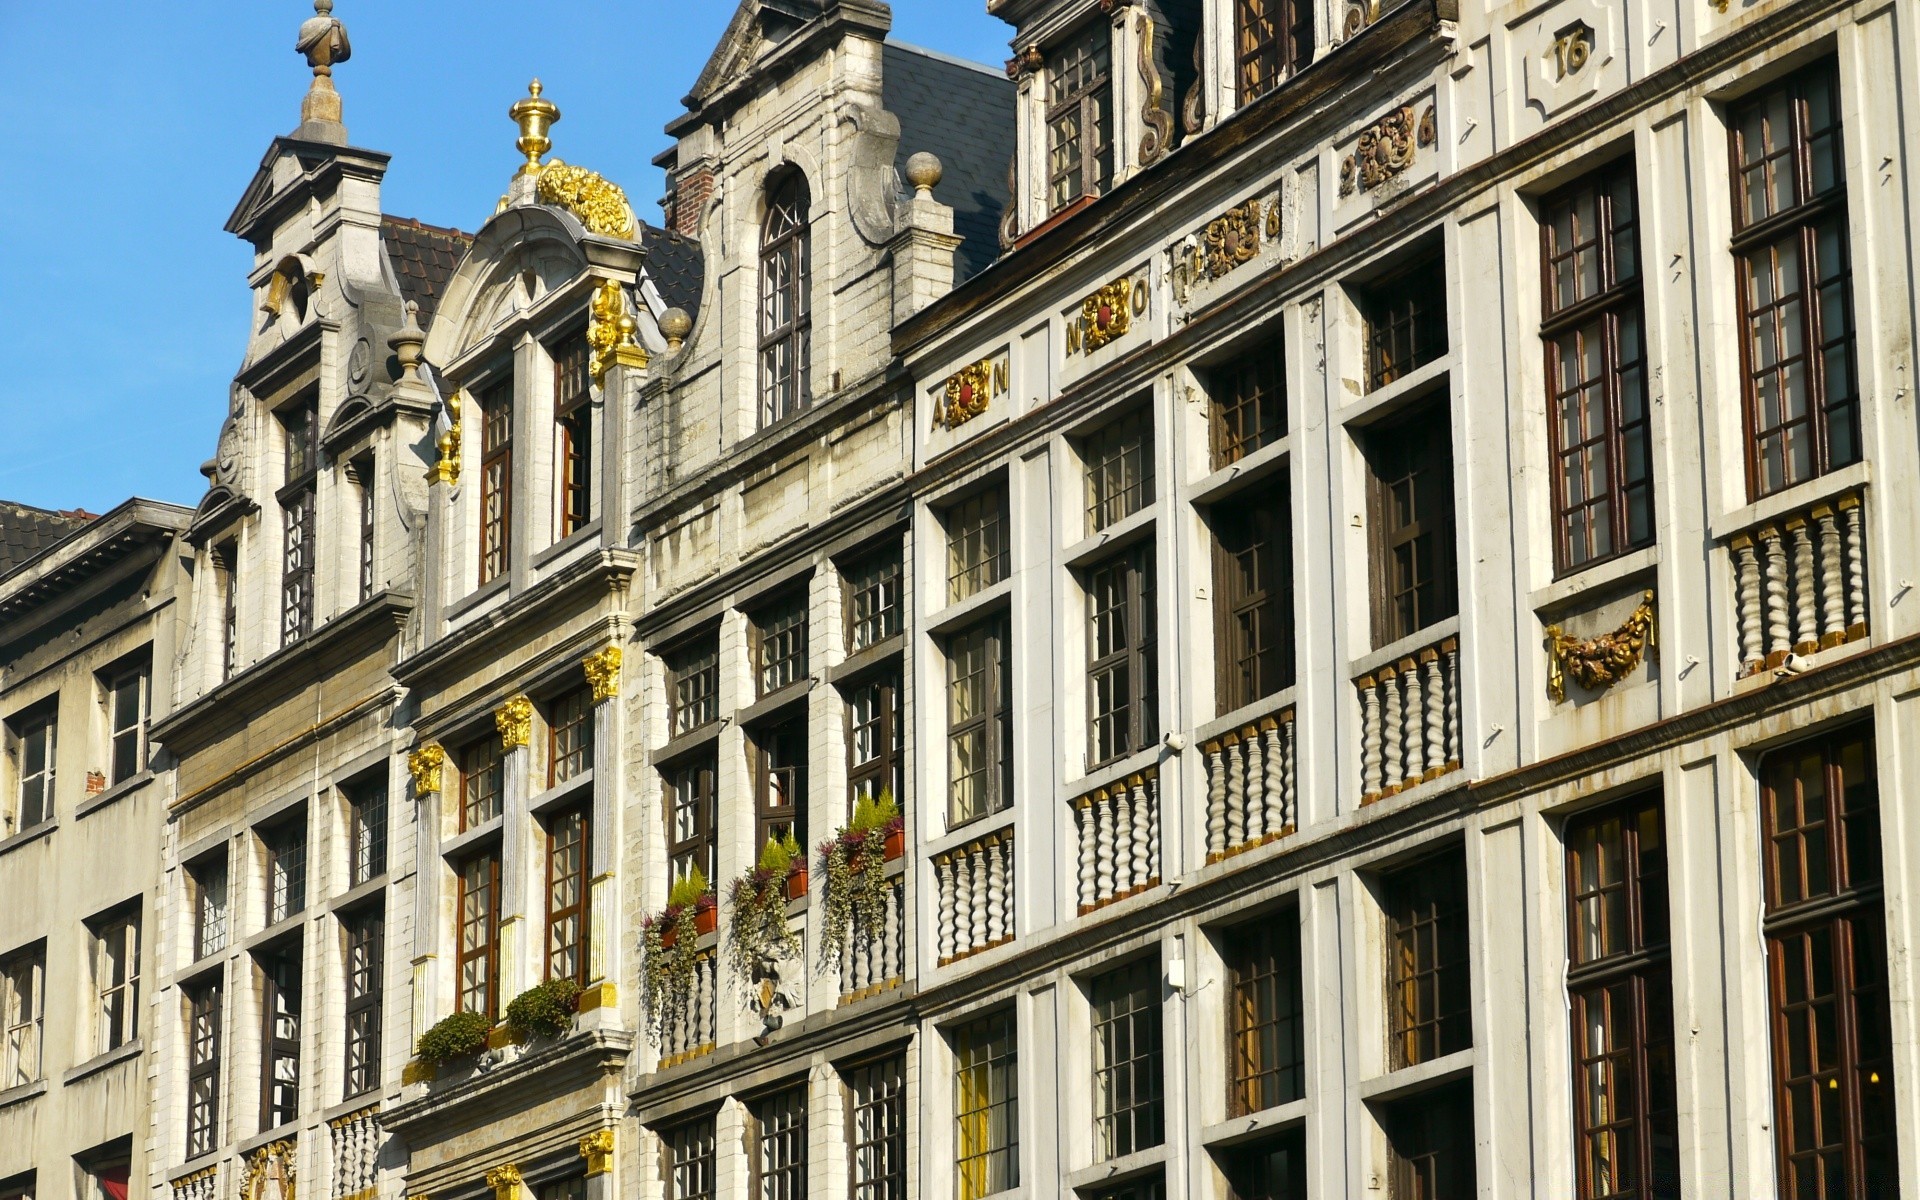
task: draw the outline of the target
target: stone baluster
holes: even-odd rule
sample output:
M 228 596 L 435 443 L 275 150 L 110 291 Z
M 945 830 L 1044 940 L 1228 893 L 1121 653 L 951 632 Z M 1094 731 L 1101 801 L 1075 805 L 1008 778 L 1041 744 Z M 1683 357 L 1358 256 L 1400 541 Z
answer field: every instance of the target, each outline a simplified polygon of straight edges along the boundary
M 1792 547 L 1793 583 L 1794 653 L 1804 655 L 1815 653 L 1819 647 L 1815 586 L 1815 558 L 1810 529 L 1806 518 L 1797 516 L 1785 522 Z
M 1110 802 L 1112 809 L 1110 825 L 1114 848 L 1115 873 L 1113 890 L 1101 899 L 1126 893 L 1140 881 L 1133 871 L 1132 843 L 1134 818 L 1134 795 L 1126 785 L 1116 784 L 1112 790 Z
M 1094 875 L 1097 850 L 1095 844 L 1095 815 L 1093 810 L 1097 796 L 1083 796 L 1075 804 L 1075 817 L 1078 830 L 1078 848 L 1076 902 L 1080 911 L 1085 911 L 1095 903 Z
M 1376 680 L 1371 674 L 1358 681 L 1363 713 L 1362 734 L 1362 787 L 1363 801 L 1369 801 L 1377 797 L 1381 790 L 1380 714 Z
M 1425 707 L 1426 739 L 1428 747 L 1428 765 L 1423 777 L 1427 779 L 1437 778 L 1448 770 L 1445 705 L 1446 681 L 1444 677 L 1438 649 L 1430 647 L 1420 653 L 1421 668 L 1426 680 L 1425 693 Z
M 985 930 L 985 935 L 976 945 L 999 942 L 1011 934 L 1009 903 L 1011 890 L 1009 886 L 1011 847 L 1009 842 L 996 835 L 988 840 L 984 860 L 986 868 L 986 893 L 988 898 L 990 919 Z
M 1096 844 L 1096 881 L 1094 901 L 1096 903 L 1113 896 L 1116 886 L 1116 848 L 1113 824 L 1114 810 L 1110 805 L 1108 793 L 1104 789 L 1093 796 L 1093 815 L 1097 829 Z
M 1229 847 L 1244 844 L 1247 835 L 1245 779 L 1243 750 L 1239 731 L 1223 736 L 1227 765 L 1227 830 Z
M 1791 635 L 1788 593 L 1788 569 L 1786 545 L 1779 530 L 1770 525 L 1759 530 L 1759 538 L 1765 553 L 1766 666 L 1776 666 L 1785 659 L 1791 644 Z
M 1846 639 L 1846 617 L 1844 609 L 1843 550 L 1835 511 L 1831 506 L 1823 504 L 1814 508 L 1812 515 L 1817 531 L 1817 542 L 1820 590 L 1820 646 L 1824 649 L 1842 644 Z
M 1736 598 L 1741 660 L 1744 674 L 1750 674 L 1763 668 L 1765 656 L 1762 641 L 1759 565 L 1752 537 L 1744 533 L 1735 537 L 1731 544 L 1735 562 Z
M 1839 501 L 1845 549 L 1847 606 L 1847 636 L 1850 641 L 1865 636 L 1868 629 L 1863 509 L 1859 495 L 1848 495 Z
M 951 855 L 942 854 L 935 859 L 939 905 L 936 927 L 936 951 L 939 961 L 945 962 L 957 953 L 953 933 L 957 922 L 955 876 Z
M 1399 664 L 1400 678 L 1404 681 L 1407 734 L 1407 760 L 1405 766 L 1405 778 L 1410 786 L 1425 777 L 1428 747 L 1424 720 L 1425 708 L 1420 672 L 1414 659 L 1410 657 Z M 1434 747 L 1434 759 L 1438 760 L 1438 747 Z
M 1442 643 L 1441 650 L 1445 658 L 1445 683 L 1447 695 L 1446 722 L 1446 770 L 1451 771 L 1460 769 L 1463 761 L 1461 731 L 1459 652 L 1457 639 L 1450 638 Z
M 1224 854 L 1228 847 L 1225 800 L 1226 796 L 1225 764 L 1222 747 L 1218 741 L 1208 741 L 1203 748 L 1206 765 L 1208 794 L 1206 822 L 1207 849 L 1210 861 Z
M 986 896 L 983 877 L 977 877 L 984 860 L 975 846 L 959 851 L 956 856 L 956 871 L 960 884 L 958 900 L 959 922 L 955 938 L 956 953 L 964 953 L 978 947 L 984 939 L 986 926 L 985 911 Z
M 1265 751 L 1256 726 L 1245 726 L 1239 732 L 1240 743 L 1245 750 L 1245 788 L 1246 796 L 1245 829 L 1239 841 L 1250 842 L 1258 839 L 1263 831 L 1263 816 L 1266 800 L 1263 788 L 1265 776 Z
M 1260 735 L 1265 746 L 1265 777 L 1263 789 L 1263 836 L 1277 835 L 1286 823 L 1286 805 L 1287 771 L 1283 738 L 1279 722 L 1271 716 L 1262 719 L 1259 725 Z
M 1388 793 L 1396 792 L 1404 778 L 1404 712 L 1397 664 L 1384 667 L 1381 671 L 1382 685 L 1386 692 L 1384 726 L 1386 736 L 1385 751 L 1385 772 L 1382 791 Z
M 1129 811 L 1128 816 L 1128 843 L 1131 857 L 1130 888 L 1144 887 L 1154 877 L 1149 848 L 1150 826 L 1148 816 L 1152 803 L 1149 792 L 1157 786 L 1157 775 L 1149 776 L 1136 774 L 1128 778 Z
M 1159 779 L 1156 768 L 1146 776 L 1136 810 L 1136 834 L 1135 841 L 1136 869 L 1144 882 L 1156 882 L 1163 876 L 1160 864 Z
M 1292 708 L 1282 714 L 1281 720 L 1284 750 L 1282 778 L 1283 786 L 1279 793 L 1282 799 L 1280 828 L 1297 827 L 1299 819 L 1298 800 L 1297 729 Z

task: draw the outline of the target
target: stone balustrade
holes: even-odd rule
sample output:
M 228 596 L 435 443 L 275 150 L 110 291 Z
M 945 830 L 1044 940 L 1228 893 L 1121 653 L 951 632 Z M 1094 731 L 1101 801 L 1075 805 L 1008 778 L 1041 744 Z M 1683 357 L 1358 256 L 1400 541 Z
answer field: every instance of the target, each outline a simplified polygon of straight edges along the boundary
M 1072 805 L 1077 834 L 1077 910 L 1082 915 L 1158 884 L 1161 877 L 1160 857 L 1159 782 L 1157 766 L 1146 769 L 1074 799 Z
M 1206 824 L 1207 862 L 1212 863 L 1294 832 L 1298 815 L 1295 707 L 1289 702 L 1272 713 L 1205 741 L 1202 747 L 1207 783 Z
M 1789 659 L 1865 638 L 1868 631 L 1866 542 L 1864 505 L 1858 489 L 1740 532 L 1727 539 L 1733 569 L 1741 667 L 1743 676 L 1779 667 Z
M 660 1069 L 666 1069 L 714 1052 L 716 1041 L 719 983 L 719 960 L 715 948 L 709 947 L 695 954 L 692 983 L 687 993 L 661 1021 L 661 1052 Z
M 328 1122 L 332 1171 L 332 1200 L 370 1200 L 377 1194 L 378 1182 L 377 1166 L 381 1137 L 377 1104 L 334 1118 Z
M 219 1192 L 218 1183 L 218 1166 L 206 1167 L 173 1181 L 172 1186 L 173 1200 L 216 1200 Z
M 936 919 L 936 944 L 940 966 L 1010 941 L 1015 935 L 1014 880 L 1014 838 L 1011 828 L 1000 830 L 932 857 L 940 897 Z
M 840 955 L 841 1004 L 852 1003 L 900 986 L 905 976 L 906 922 L 904 874 L 889 878 L 883 927 L 874 936 L 863 935 L 856 929 L 850 933 Z
M 1459 646 L 1457 637 L 1448 636 L 1369 670 L 1355 681 L 1362 715 L 1362 803 L 1377 800 L 1461 769 Z

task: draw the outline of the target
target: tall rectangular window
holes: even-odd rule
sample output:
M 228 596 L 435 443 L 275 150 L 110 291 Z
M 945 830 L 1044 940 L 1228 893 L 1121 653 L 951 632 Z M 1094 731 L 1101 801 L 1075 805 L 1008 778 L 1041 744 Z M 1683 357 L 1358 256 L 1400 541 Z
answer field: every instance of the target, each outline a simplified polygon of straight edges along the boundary
M 1017 1047 L 1013 1013 L 1001 1012 L 974 1021 L 953 1030 L 950 1036 L 955 1059 L 956 1191 L 959 1200 L 975 1200 L 1019 1186 Z
M 147 767 L 147 731 L 150 708 L 150 664 L 144 659 L 122 668 L 106 680 L 105 695 L 111 756 L 110 761 L 109 784 L 116 785 L 132 778 Z
M 718 718 L 718 635 L 706 634 L 668 652 L 664 659 L 668 674 L 671 734 L 677 737 L 703 727 Z
M 756 834 L 754 853 L 769 840 L 791 836 L 806 847 L 806 801 L 808 758 L 805 716 L 800 716 L 754 731 L 751 736 L 756 807 Z
M 1237 35 L 1238 97 L 1243 106 L 1272 90 L 1284 79 L 1309 64 L 1314 51 L 1313 4 L 1308 0 L 1235 0 Z
M 811 255 L 810 192 L 806 178 L 796 169 L 777 177 L 768 194 L 766 216 L 761 230 L 758 332 L 761 395 L 760 424 L 763 429 L 808 407 L 811 401 Z
M 952 506 L 944 515 L 949 548 L 948 559 L 949 603 L 956 603 L 997 584 L 1008 576 L 1007 497 L 1003 486 L 988 490 Z
M 1632 160 L 1625 160 L 1582 179 L 1542 201 L 1541 230 L 1545 288 L 1543 332 L 1547 361 L 1549 434 L 1553 454 L 1557 565 L 1561 573 L 1651 543 L 1653 490 L 1648 427 L 1636 198 Z
M 1836 66 L 1830 59 L 1796 74 L 1729 110 L 1735 199 L 1733 248 L 1739 271 L 1750 496 L 1757 498 L 1860 460 L 1862 454 L 1840 108 Z
M 667 1200 L 716 1200 L 716 1134 L 714 1118 L 708 1117 L 681 1125 L 664 1133 Z
M 1107 528 L 1152 503 L 1154 496 L 1154 473 L 1152 455 L 1151 413 L 1143 409 L 1118 421 L 1084 441 L 1080 450 L 1086 474 L 1087 531 L 1089 535 Z
M 1284 349 L 1282 339 L 1277 332 L 1259 346 L 1205 373 L 1208 387 L 1211 468 L 1219 470 L 1283 438 L 1287 432 Z
M 286 480 L 279 493 L 283 522 L 283 567 L 282 644 L 292 644 L 312 631 L 315 591 L 318 454 L 318 401 L 309 399 L 280 414 L 286 446 Z
M 753 661 L 759 696 L 764 697 L 807 678 L 808 669 L 807 639 L 808 631 L 806 592 L 800 591 L 767 606 L 753 615 L 751 622 Z
M 374 1090 L 380 1084 L 380 1071 L 384 961 L 384 910 L 374 906 L 342 917 L 346 941 L 345 968 L 345 1099 Z
M 264 953 L 258 959 L 264 983 L 263 1000 L 264 1026 L 262 1038 L 262 1126 L 270 1130 L 294 1122 L 298 1117 L 301 1064 L 301 1024 L 303 1009 L 301 948 L 297 942 L 286 949 Z
M 479 400 L 481 431 L 481 448 L 479 582 L 484 585 L 505 572 L 509 556 L 508 545 L 511 529 L 513 383 L 511 375 L 482 391 Z
M 301 814 L 261 834 L 267 857 L 267 925 L 276 924 L 302 911 L 306 903 L 308 848 L 305 815 Z
M 140 908 L 136 905 L 91 923 L 93 946 L 93 970 L 98 1028 L 95 1051 L 101 1054 L 118 1048 L 140 1037 Z
M 1580 1200 L 1673 1200 L 1680 1195 L 1663 818 L 1659 796 L 1642 796 L 1571 820 L 1566 833 L 1570 963 L 1568 971 L 1575 1089 L 1576 1172 Z
M 228 871 L 226 854 L 223 849 L 217 856 L 205 859 L 188 869 L 192 883 L 195 919 L 194 934 L 195 960 L 201 959 L 224 948 L 228 938 Z
M 1123 1157 L 1161 1144 L 1166 1134 L 1163 1095 L 1163 1035 L 1158 960 L 1143 960 L 1095 978 L 1089 987 L 1094 1051 L 1094 1105 L 1097 1155 L 1102 1161 Z
M 889 670 L 848 685 L 844 692 L 847 704 L 849 809 L 862 797 L 875 797 L 886 791 L 897 801 L 903 800 L 901 697 L 898 670 Z
M 848 646 L 850 652 L 857 653 L 879 644 L 901 631 L 901 557 L 898 549 L 894 548 L 864 558 L 850 565 L 844 573 L 848 619 Z
M 388 805 L 385 782 L 377 779 L 353 787 L 348 793 L 350 885 L 357 887 L 385 873 L 387 869 L 387 829 Z
M 753 1105 L 753 1192 L 756 1200 L 804 1200 L 806 1193 L 806 1091 L 804 1085 L 775 1094 Z
M 546 974 L 549 979 L 569 979 L 583 987 L 588 979 L 589 879 L 590 861 L 590 807 L 584 804 L 573 806 L 551 818 L 547 827 L 547 923 Z
M 50 704 L 35 712 L 10 722 L 13 728 L 12 758 L 16 782 L 10 828 L 0 832 L 11 833 L 33 828 L 52 818 L 54 814 L 57 732 L 57 721 L 54 709 Z
M 708 882 L 717 879 L 717 840 L 715 834 L 715 758 L 709 753 L 690 761 L 664 770 L 669 827 L 668 844 L 671 876 L 676 881 L 690 877 L 696 868 Z
M 1382 281 L 1363 287 L 1356 296 L 1366 326 L 1367 376 L 1370 391 L 1385 387 L 1447 353 L 1447 307 L 1444 262 L 1437 257 L 1427 258 Z
M 588 524 L 592 518 L 591 498 L 593 457 L 589 354 L 585 330 L 578 330 L 564 339 L 553 355 L 555 430 L 555 513 L 557 538 L 565 538 Z
M 1049 212 L 1057 212 L 1083 196 L 1098 196 L 1103 192 L 1113 173 L 1111 69 L 1111 42 L 1106 23 L 1095 19 L 1074 32 L 1045 58 L 1047 87 L 1045 118 L 1048 134 L 1048 178 Z
M 500 906 L 500 859 L 497 851 L 487 851 L 470 857 L 459 865 L 459 929 L 458 952 L 459 1010 L 496 1018 L 498 1011 L 498 965 Z
M 1770 753 L 1760 763 L 1765 864 L 1765 926 L 1772 1022 L 1775 1123 L 1780 1195 L 1787 1200 L 1893 1195 L 1899 1190 L 1882 855 L 1874 745 L 1870 728 L 1856 727 Z
M 1229 1183 L 1229 1200 L 1307 1200 L 1305 1126 L 1296 1127 L 1252 1142 L 1238 1144 L 1220 1156 L 1220 1163 Z
M 1283 475 L 1213 506 L 1209 514 L 1213 534 L 1216 712 L 1222 715 L 1294 685 L 1293 591 L 1290 498 L 1287 477 Z
M 193 1160 L 212 1153 L 219 1143 L 220 1072 L 222 1043 L 222 986 L 215 980 L 188 990 L 188 1090 L 186 1144 L 186 1159 Z
M 551 704 L 548 713 L 548 787 L 557 786 L 583 774 L 593 766 L 593 739 L 594 705 L 589 689 L 581 688 L 565 694 Z
M 1367 434 L 1365 445 L 1371 476 L 1368 489 L 1374 637 L 1375 647 L 1387 645 L 1458 614 L 1453 483 L 1450 427 L 1444 405 L 1431 405 L 1393 426 Z
M 1227 934 L 1222 950 L 1228 972 L 1229 1116 L 1245 1116 L 1297 1100 L 1305 1095 L 1304 1026 L 1298 916 L 1292 912 L 1243 926 Z
M 1472 1084 L 1468 1078 L 1383 1106 L 1382 1116 L 1391 1155 L 1390 1200 L 1452 1200 L 1477 1196 Z
M 216 547 L 212 553 L 215 581 L 220 608 L 221 640 L 220 678 L 224 680 L 231 677 L 238 669 L 239 662 L 238 609 L 238 552 L 236 543 L 229 541 Z
M 1381 882 L 1386 919 L 1391 1057 L 1395 1069 L 1428 1062 L 1471 1046 L 1469 941 L 1464 856 L 1450 850 L 1387 876 Z
M 1089 767 L 1098 766 L 1145 748 L 1158 740 L 1157 699 L 1157 619 L 1155 599 L 1153 549 L 1150 541 L 1090 570 L 1087 575 Z
M 895 1057 L 849 1069 L 845 1075 L 852 1105 L 849 1129 L 852 1200 L 906 1200 L 907 1108 L 904 1058 Z
M 497 736 L 485 735 L 462 749 L 460 756 L 461 780 L 461 831 L 481 826 L 500 816 L 502 811 L 504 774 L 501 745 Z
M 42 1077 L 42 1049 L 45 996 L 45 943 L 38 943 L 0 959 L 0 1039 L 0 1091 L 34 1082 Z
M 1011 669 L 1004 618 L 994 618 L 953 636 L 948 644 L 948 824 L 954 826 L 1009 806 L 1012 799 L 1012 758 Z
M 355 489 L 358 505 L 359 533 L 358 572 L 359 583 L 358 596 L 362 601 L 370 598 L 376 587 L 377 570 L 375 548 L 376 516 L 375 491 L 375 466 L 373 456 L 369 454 L 354 464 Z

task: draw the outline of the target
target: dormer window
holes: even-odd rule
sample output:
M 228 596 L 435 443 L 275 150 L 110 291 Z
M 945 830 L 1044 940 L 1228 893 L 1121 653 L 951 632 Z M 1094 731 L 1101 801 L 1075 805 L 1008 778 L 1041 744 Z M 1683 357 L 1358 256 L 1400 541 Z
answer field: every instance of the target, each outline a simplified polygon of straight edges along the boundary
M 1097 196 L 1103 192 L 1113 173 L 1111 74 L 1111 43 L 1105 26 L 1097 20 L 1078 32 L 1047 57 L 1047 101 L 1049 212 L 1057 212 L 1084 196 Z
M 1274 89 L 1285 78 L 1299 71 L 1311 62 L 1314 46 L 1313 5 L 1307 0 L 1236 0 L 1238 87 L 1239 103 L 1245 105 Z
M 795 170 L 778 179 L 770 187 L 767 217 L 762 230 L 759 328 L 760 378 L 760 426 L 764 428 L 806 408 L 810 402 L 810 287 L 811 259 L 809 219 L 810 198 L 806 178 Z
M 513 382 L 510 375 L 482 392 L 480 398 L 481 419 L 480 562 L 479 582 L 483 585 L 504 573 L 508 559 L 508 540 L 511 517 L 511 444 L 513 396 Z
M 591 521 L 592 445 L 589 352 L 584 330 L 576 330 L 553 352 L 555 423 L 555 539 L 565 539 Z
M 308 398 L 279 414 L 285 436 L 286 481 L 280 493 L 283 521 L 283 578 L 282 643 L 291 645 L 312 631 L 315 583 L 315 531 L 317 502 L 318 430 L 317 400 Z

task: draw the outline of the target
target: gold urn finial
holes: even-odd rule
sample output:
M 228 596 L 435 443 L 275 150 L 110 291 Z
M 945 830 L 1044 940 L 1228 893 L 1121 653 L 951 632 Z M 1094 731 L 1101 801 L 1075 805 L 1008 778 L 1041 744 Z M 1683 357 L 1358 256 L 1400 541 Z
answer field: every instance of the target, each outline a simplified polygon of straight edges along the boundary
M 515 144 L 528 159 L 518 173 L 528 175 L 537 174 L 544 168 L 539 157 L 551 150 L 551 141 L 548 135 L 552 125 L 561 118 L 561 112 L 553 102 L 542 98 L 543 88 L 540 79 L 534 78 L 530 83 L 528 96 L 512 105 L 508 115 L 520 127 L 520 136 Z

